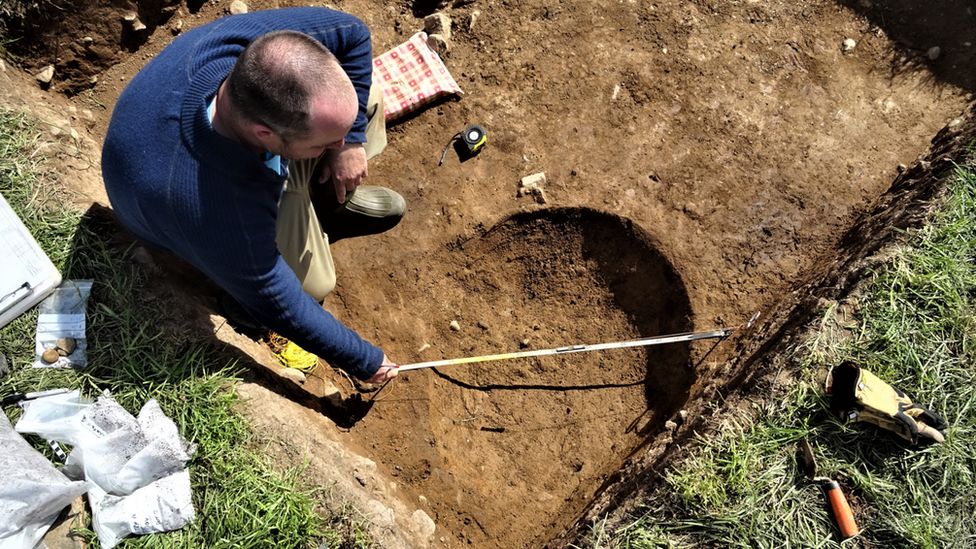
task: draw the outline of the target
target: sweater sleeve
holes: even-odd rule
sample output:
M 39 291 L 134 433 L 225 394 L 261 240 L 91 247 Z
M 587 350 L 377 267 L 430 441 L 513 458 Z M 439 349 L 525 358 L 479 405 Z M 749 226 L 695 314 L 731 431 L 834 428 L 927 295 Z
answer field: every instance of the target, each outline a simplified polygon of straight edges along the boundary
M 300 281 L 278 253 L 275 238 L 273 211 L 264 205 L 268 203 L 267 181 L 249 183 L 241 182 L 224 189 L 220 210 L 205 216 L 204 226 L 193 236 L 185 235 L 185 242 L 193 246 L 192 261 L 267 327 L 357 378 L 367 379 L 377 372 L 382 362 L 384 352 L 363 339 L 354 331 L 343 325 L 302 289 Z M 216 197 L 205 194 L 203 204 L 215 202 Z

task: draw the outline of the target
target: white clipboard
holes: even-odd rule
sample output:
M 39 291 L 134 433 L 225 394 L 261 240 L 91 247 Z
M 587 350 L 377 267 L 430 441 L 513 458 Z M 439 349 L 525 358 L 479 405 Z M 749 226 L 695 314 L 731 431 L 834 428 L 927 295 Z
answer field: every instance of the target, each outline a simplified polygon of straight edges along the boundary
M 62 282 L 62 276 L 9 205 L 4 197 L 0 193 L 0 328 L 1 328 L 48 296 Z

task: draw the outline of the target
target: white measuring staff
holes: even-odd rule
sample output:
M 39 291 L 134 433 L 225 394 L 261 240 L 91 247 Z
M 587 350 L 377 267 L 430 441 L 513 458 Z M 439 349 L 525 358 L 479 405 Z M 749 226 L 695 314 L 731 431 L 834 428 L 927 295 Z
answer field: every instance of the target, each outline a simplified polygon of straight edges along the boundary
M 577 345 L 540 350 L 462 358 L 427 362 L 398 366 L 397 371 L 404 371 L 442 366 L 526 357 L 574 353 L 619 348 L 656 345 L 706 339 L 728 337 L 735 329 L 731 327 L 713 331 L 665 336 L 657 336 L 621 342 L 586 345 Z

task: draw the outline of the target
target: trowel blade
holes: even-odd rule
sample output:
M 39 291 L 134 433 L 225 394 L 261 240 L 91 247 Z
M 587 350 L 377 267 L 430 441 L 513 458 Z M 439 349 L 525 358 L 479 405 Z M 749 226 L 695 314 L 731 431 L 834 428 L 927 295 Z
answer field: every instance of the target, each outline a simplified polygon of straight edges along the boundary
M 811 446 L 806 438 L 800 439 L 800 455 L 804 471 L 809 480 L 815 479 L 817 472 L 817 466 L 815 457 Z

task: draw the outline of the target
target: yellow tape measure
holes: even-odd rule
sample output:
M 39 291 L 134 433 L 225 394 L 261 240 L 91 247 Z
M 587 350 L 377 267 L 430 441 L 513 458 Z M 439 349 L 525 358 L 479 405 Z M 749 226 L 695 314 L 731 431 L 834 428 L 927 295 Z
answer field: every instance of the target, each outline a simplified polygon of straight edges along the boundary
M 475 155 L 479 152 L 486 143 L 487 139 L 486 132 L 482 126 L 474 124 L 469 126 L 462 131 L 452 136 L 444 150 L 440 159 L 438 166 L 442 164 L 452 143 L 458 140 L 464 143 L 467 153 L 458 145 L 454 146 L 462 161 Z
M 475 154 L 483 147 L 486 142 L 487 138 L 484 128 L 479 125 L 471 125 L 463 131 L 462 138 L 471 154 Z

